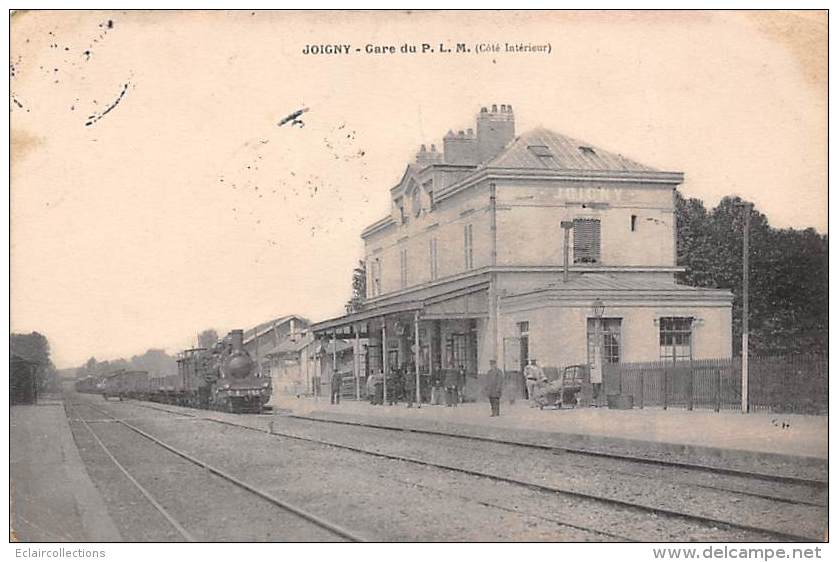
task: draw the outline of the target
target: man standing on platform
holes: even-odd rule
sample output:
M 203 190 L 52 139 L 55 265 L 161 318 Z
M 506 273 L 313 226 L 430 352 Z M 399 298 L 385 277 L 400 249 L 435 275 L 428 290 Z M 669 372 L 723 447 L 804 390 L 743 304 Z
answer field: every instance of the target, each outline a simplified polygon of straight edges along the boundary
M 446 406 L 450 407 L 453 406 L 457 406 L 459 401 L 458 390 L 459 376 L 458 371 L 452 367 L 445 370 L 445 377 L 444 381 L 446 394 Z
M 408 408 L 412 408 L 415 399 L 416 387 L 416 377 L 415 366 L 413 362 L 409 363 L 405 373 L 403 386 L 404 388 L 404 398 Z
M 313 375 L 311 380 L 312 382 L 312 394 L 315 399 L 319 399 L 321 392 L 321 378 L 319 373 Z
M 537 364 L 536 359 L 531 359 L 530 364 L 525 367 L 524 371 L 526 382 L 528 397 L 531 406 L 535 407 L 535 395 L 537 389 L 546 379 L 542 370 Z
M 430 403 L 433 405 L 439 405 L 442 403 L 444 391 L 443 390 L 443 384 L 442 369 L 440 364 L 436 362 L 430 382 L 431 386 L 431 398 Z
M 488 398 L 491 406 L 491 417 L 496 417 L 500 415 L 500 401 L 502 394 L 504 383 L 504 377 L 502 371 L 498 368 L 494 359 L 490 361 L 490 368 L 486 374 L 486 379 L 484 383 L 484 391 Z
M 366 388 L 367 396 L 371 405 L 376 405 L 375 396 L 375 390 L 376 374 L 372 373 L 367 377 L 366 384 Z
M 340 372 L 334 371 L 331 377 L 331 391 L 330 404 L 339 404 L 340 400 L 342 380 L 342 376 Z
M 375 390 L 374 394 L 375 398 L 375 405 L 384 405 L 384 374 L 379 369 L 374 376 L 375 377 L 374 386 Z

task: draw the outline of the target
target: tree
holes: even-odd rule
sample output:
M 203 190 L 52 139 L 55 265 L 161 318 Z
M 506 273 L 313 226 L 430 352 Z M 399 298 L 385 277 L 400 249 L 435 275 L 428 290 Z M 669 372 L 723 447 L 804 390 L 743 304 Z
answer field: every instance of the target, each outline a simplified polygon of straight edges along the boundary
M 217 331 L 211 328 L 203 331 L 198 335 L 198 347 L 207 349 L 211 348 L 219 341 L 219 337 Z
M 750 348 L 754 354 L 778 354 L 802 352 L 826 352 L 828 323 L 828 239 L 812 230 L 774 229 L 755 207 L 751 207 L 749 238 L 749 312 Z M 709 214 L 699 199 L 683 199 L 679 194 L 676 199 L 678 263 L 686 269 L 677 276 L 680 282 L 695 286 L 729 289 L 733 294 L 733 348 L 737 353 L 741 348 L 742 320 L 742 282 L 743 206 L 746 202 L 738 197 L 725 197 Z
M 29 334 L 10 334 L 10 352 L 23 358 L 37 363 L 36 377 L 38 382 L 39 388 L 56 390 L 57 380 L 56 370 L 50 358 L 50 347 L 47 338 L 38 332 L 32 332 Z
M 353 270 L 352 281 L 352 296 L 345 306 L 347 314 L 358 312 L 364 310 L 366 297 L 366 269 L 364 260 L 359 260 L 358 266 Z
M 93 356 L 82 366 L 77 369 L 75 378 L 83 378 L 89 376 L 95 376 L 99 377 L 107 375 L 119 370 L 138 370 L 145 371 L 155 375 L 165 375 L 177 373 L 176 358 L 168 355 L 163 349 L 150 349 L 141 355 L 135 355 L 129 360 L 122 358 L 97 362 Z
M 149 349 L 142 355 L 132 357 L 130 363 L 132 370 L 141 370 L 159 374 L 173 374 L 177 372 L 177 366 L 176 359 L 170 356 L 162 349 Z

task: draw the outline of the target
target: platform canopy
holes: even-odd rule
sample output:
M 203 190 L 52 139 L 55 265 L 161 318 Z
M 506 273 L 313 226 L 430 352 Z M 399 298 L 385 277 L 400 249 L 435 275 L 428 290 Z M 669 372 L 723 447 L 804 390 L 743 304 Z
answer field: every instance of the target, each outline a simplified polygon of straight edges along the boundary
M 330 319 L 311 325 L 310 330 L 317 335 L 326 335 L 335 330 L 350 328 L 360 323 L 364 323 L 372 319 L 392 315 L 410 312 L 421 311 L 423 307 L 422 303 L 418 301 L 407 301 L 378 307 Z

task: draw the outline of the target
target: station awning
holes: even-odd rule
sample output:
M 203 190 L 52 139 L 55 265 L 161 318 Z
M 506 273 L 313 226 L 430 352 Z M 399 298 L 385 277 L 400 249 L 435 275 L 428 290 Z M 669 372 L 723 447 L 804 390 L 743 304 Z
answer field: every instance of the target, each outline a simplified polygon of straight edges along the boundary
M 312 325 L 308 328 L 315 334 L 323 334 L 332 330 L 343 328 L 350 327 L 354 324 L 372 319 L 395 314 L 410 312 L 421 311 L 424 305 L 419 301 L 408 301 L 374 308 L 323 321 Z

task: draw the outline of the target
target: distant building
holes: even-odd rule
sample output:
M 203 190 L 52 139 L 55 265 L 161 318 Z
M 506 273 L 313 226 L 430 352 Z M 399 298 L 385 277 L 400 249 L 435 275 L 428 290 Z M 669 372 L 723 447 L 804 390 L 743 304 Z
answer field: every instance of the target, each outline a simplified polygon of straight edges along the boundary
M 355 358 L 358 356 L 362 371 L 366 363 L 365 358 L 367 340 L 359 340 L 357 352 L 354 343 L 338 339 L 333 342 L 329 340 L 316 340 L 310 331 L 306 330 L 301 333 L 290 336 L 265 352 L 264 357 L 267 362 L 275 393 L 300 396 L 310 396 L 318 392 L 323 396 L 328 396 L 332 374 L 336 368 L 346 380 L 347 395 L 356 395 L 354 376 L 355 372 Z M 360 386 L 361 378 L 356 382 Z M 360 374 L 365 378 L 365 372 Z
M 445 134 L 442 151 L 423 145 L 391 191 L 391 212 L 362 231 L 368 270 L 366 310 L 317 323 L 310 328 L 319 337 L 369 337 L 368 369 L 397 368 L 416 358 L 422 374 L 464 365 L 472 376 L 487 371 L 490 358 L 507 370 L 520 370 L 528 358 L 537 358 L 541 366 L 561 366 L 589 363 L 595 379 L 601 372 L 601 362 L 617 362 L 730 357 L 732 294 L 728 291 L 681 286 L 675 283 L 676 261 L 675 189 L 683 182 L 683 173 L 656 170 L 617 154 L 545 129 L 536 129 L 516 137 L 512 106 L 482 108 L 477 116 L 476 129 Z
M 296 315 L 287 315 L 260 324 L 244 331 L 243 346 L 260 366 L 269 367 L 269 362 L 266 358 L 266 352 L 275 347 L 287 339 L 299 336 L 308 327 L 309 322 L 306 318 Z

